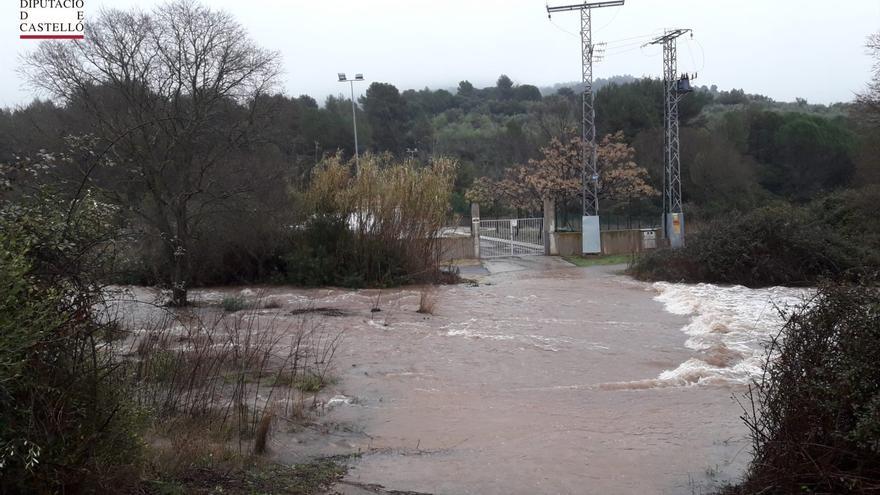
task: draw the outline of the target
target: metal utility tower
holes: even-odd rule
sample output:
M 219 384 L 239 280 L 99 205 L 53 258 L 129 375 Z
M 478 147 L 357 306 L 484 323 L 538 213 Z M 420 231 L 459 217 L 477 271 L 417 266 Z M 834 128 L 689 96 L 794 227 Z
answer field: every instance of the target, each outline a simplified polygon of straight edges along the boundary
M 583 154 L 582 189 L 582 253 L 587 254 L 601 253 L 601 244 L 598 197 L 598 176 L 595 116 L 593 84 L 593 60 L 601 46 L 593 45 L 591 37 L 591 10 L 597 8 L 622 6 L 626 0 L 612 0 L 551 7 L 547 5 L 548 19 L 552 13 L 580 10 L 581 16 L 582 81 L 583 85 L 582 102 L 582 142 L 584 146 Z
M 679 77 L 677 70 L 677 38 L 691 31 L 690 29 L 664 30 L 664 34 L 642 46 L 655 45 L 662 45 L 663 49 L 664 113 L 664 207 L 664 232 L 672 248 L 678 248 L 684 245 L 685 230 L 682 207 L 679 138 L 679 117 L 678 104 L 682 97 L 691 90 L 688 76 Z

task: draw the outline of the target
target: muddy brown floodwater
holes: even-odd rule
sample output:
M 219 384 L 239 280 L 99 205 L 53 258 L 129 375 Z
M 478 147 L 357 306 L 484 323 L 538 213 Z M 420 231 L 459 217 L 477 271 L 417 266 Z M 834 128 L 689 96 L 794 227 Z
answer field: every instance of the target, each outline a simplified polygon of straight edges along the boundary
M 392 291 L 379 296 L 380 313 L 368 313 L 378 294 L 369 290 L 321 300 L 358 314 L 345 320 L 346 338 L 338 358 L 340 382 L 335 392 L 356 398 L 356 403 L 337 407 L 327 416 L 357 432 L 328 438 L 327 454 L 354 449 L 364 452 L 346 479 L 358 483 L 379 484 L 389 489 L 443 494 L 632 493 L 687 493 L 739 475 L 750 458 L 737 404 L 730 398 L 736 386 L 631 387 L 627 384 L 657 377 L 695 356 L 681 330 L 690 319 L 666 312 L 653 287 L 616 274 L 622 267 L 575 268 L 550 257 L 487 263 L 492 272 L 478 287 L 463 285 L 440 288 L 434 316 L 417 314 L 418 290 Z M 282 458 L 296 459 L 299 445 L 282 446 Z
M 336 356 L 336 382 L 328 392 L 330 400 L 319 420 L 323 428 L 275 435 L 272 446 L 275 457 L 284 462 L 297 462 L 313 456 L 360 452 L 344 482 L 335 488 L 342 493 L 368 493 L 363 486 L 380 484 L 384 489 L 442 494 L 674 494 L 707 493 L 714 485 L 740 477 L 749 460 L 749 446 L 733 395 L 741 393 L 759 355 L 761 333 L 778 327 L 778 321 L 763 316 L 768 305 L 797 296 L 782 289 L 762 292 L 741 288 L 640 283 L 618 273 L 623 267 L 577 268 L 556 258 L 537 257 L 488 262 L 478 284 L 439 287 L 434 315 L 418 314 L 419 290 L 412 288 L 382 291 L 266 289 L 283 311 L 308 306 L 340 310 L 322 315 L 325 324 L 345 330 L 345 339 Z M 232 289 L 195 291 L 195 298 L 218 299 Z

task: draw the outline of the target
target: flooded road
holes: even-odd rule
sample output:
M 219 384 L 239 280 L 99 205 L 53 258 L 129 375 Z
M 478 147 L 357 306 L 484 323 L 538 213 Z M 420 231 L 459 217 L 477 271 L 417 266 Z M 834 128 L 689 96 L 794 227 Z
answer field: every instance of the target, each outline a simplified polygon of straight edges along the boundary
M 342 305 L 361 314 L 347 320 L 346 340 L 338 356 L 340 381 L 334 392 L 355 398 L 354 403 L 335 408 L 327 417 L 349 431 L 327 442 L 325 453 L 343 452 L 347 448 L 363 452 L 346 479 L 355 484 L 379 484 L 389 489 L 443 494 L 586 493 L 696 493 L 741 474 L 749 459 L 748 446 L 733 396 L 746 381 L 751 349 L 760 350 L 759 336 L 779 326 L 778 314 L 754 306 L 797 300 L 797 292 L 785 289 L 764 293 L 742 289 L 746 294 L 710 294 L 712 286 L 683 286 L 641 283 L 615 273 L 622 267 L 576 268 L 552 257 L 488 262 L 489 272 L 478 286 L 461 285 L 441 288 L 434 316 L 417 314 L 418 291 L 349 293 Z M 381 312 L 367 313 L 378 295 Z M 360 493 L 343 483 L 338 490 Z M 700 316 L 700 306 L 716 313 Z M 713 300 L 729 312 L 712 307 Z
M 386 489 L 440 494 L 635 493 L 658 494 L 701 493 L 742 473 L 750 457 L 738 406 L 732 398 L 760 367 L 761 341 L 778 330 L 782 320 L 776 309 L 801 302 L 804 292 L 785 288 L 754 290 L 744 288 L 638 282 L 617 273 L 623 266 L 578 268 L 556 258 L 535 257 L 485 263 L 488 273 L 476 273 L 479 283 L 440 287 L 433 316 L 417 313 L 420 291 L 412 288 L 389 291 L 269 288 L 264 295 L 279 303 L 278 313 L 307 306 L 339 309 L 342 315 L 322 317 L 325 324 L 345 331 L 345 339 L 335 356 L 337 382 L 330 387 L 319 429 L 280 431 L 271 442 L 274 455 L 283 462 L 296 462 L 315 455 L 362 453 L 337 491 L 351 494 L 372 493 L 362 487 L 379 484 Z M 194 299 L 215 302 L 236 289 L 193 291 Z

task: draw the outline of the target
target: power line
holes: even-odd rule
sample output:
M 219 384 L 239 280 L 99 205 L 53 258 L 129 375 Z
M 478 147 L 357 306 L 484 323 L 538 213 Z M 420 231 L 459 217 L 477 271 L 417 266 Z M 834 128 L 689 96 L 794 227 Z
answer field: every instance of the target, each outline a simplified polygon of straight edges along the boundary
M 637 40 L 643 40 L 648 38 L 655 37 L 660 30 L 656 30 L 647 34 L 630 37 L 622 38 L 615 40 L 608 41 L 609 44 L 618 42 L 622 41 Z
M 615 48 L 615 49 L 631 47 L 639 47 L 642 43 L 642 41 L 636 40 L 637 41 L 633 41 L 624 43 L 612 43 L 606 42 L 609 46 Z
M 633 52 L 637 50 L 641 51 L 643 56 L 652 56 L 654 55 L 644 53 L 644 47 L 640 45 L 635 46 L 623 49 L 618 48 L 614 49 L 608 49 L 608 56 L 615 55 L 619 55 Z
M 637 50 L 641 50 L 645 39 L 656 35 L 656 31 L 655 33 L 639 36 L 622 39 L 622 40 L 603 42 L 606 47 L 605 56 L 614 56 L 633 52 Z M 643 52 L 642 56 L 652 56 Z
M 696 72 L 702 72 L 705 68 L 705 52 L 702 45 L 697 38 L 692 35 L 687 41 L 690 50 L 690 42 L 695 43 L 700 50 L 701 59 L 701 63 L 699 69 L 694 68 Z
M 654 31 L 654 32 L 646 34 L 602 42 L 607 46 L 609 52 L 620 53 L 626 53 L 640 48 L 640 47 L 646 39 L 657 36 L 658 31 Z M 579 37 L 580 34 L 571 32 L 555 22 L 551 18 L 549 19 L 550 24 L 563 33 L 573 37 Z M 623 48 L 633 48 L 623 51 L 616 51 Z
M 620 12 L 620 10 L 617 10 L 611 20 L 607 22 L 607 23 L 600 27 L 594 31 L 599 32 L 610 26 L 616 19 Z
M 550 23 L 552 25 L 564 33 L 574 37 L 579 37 L 579 34 L 575 33 L 572 32 L 565 29 L 557 24 L 548 16 L 548 20 Z

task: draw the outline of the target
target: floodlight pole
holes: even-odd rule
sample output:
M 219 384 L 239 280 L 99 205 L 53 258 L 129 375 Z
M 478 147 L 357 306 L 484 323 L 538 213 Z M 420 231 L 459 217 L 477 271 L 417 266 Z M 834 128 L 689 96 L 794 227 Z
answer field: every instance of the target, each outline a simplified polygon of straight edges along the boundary
M 664 170 L 663 213 L 664 233 L 672 248 L 679 248 L 684 245 L 685 233 L 681 189 L 679 121 L 679 102 L 685 93 L 690 91 L 689 80 L 686 88 L 682 87 L 677 71 L 677 38 L 692 31 L 688 29 L 664 30 L 664 34 L 643 45 L 663 45 L 664 117 Z
M 598 254 L 602 252 L 599 213 L 598 186 L 599 177 L 597 159 L 595 112 L 595 99 L 593 89 L 593 71 L 594 45 L 591 38 L 591 11 L 595 8 L 622 6 L 626 0 L 613 0 L 551 7 L 547 6 L 548 18 L 552 13 L 579 10 L 581 15 L 581 50 L 583 91 L 582 96 L 582 157 L 583 161 L 582 178 L 582 254 Z
M 356 175 L 360 175 L 359 159 L 358 138 L 356 119 L 356 103 L 354 97 L 353 86 L 354 82 L 364 82 L 363 74 L 356 74 L 355 79 L 348 79 L 344 73 L 339 73 L 338 76 L 339 77 L 338 82 L 350 82 L 353 122 L 353 126 L 356 168 Z

